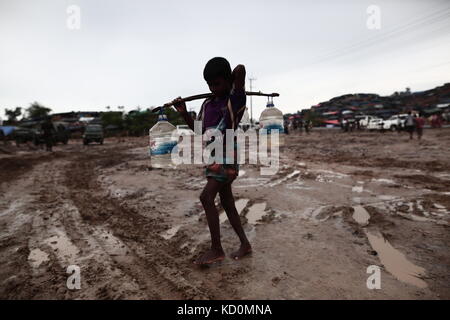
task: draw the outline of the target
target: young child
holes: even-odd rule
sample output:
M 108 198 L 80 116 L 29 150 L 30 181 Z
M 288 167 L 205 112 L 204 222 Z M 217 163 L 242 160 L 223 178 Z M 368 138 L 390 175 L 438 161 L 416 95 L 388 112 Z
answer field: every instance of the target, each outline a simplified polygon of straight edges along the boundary
M 239 65 L 232 71 L 229 63 L 225 58 L 217 57 L 209 60 L 204 69 L 203 76 L 214 96 L 203 103 L 198 119 L 202 121 L 203 132 L 212 128 L 216 128 L 224 132 L 224 129 L 235 129 L 245 110 L 246 97 L 245 92 L 245 79 L 246 73 L 244 65 Z M 215 203 L 215 196 L 219 193 L 221 203 L 234 230 L 237 234 L 241 243 L 240 248 L 230 256 L 236 260 L 250 253 L 252 249 L 242 227 L 239 215 L 236 209 L 231 184 L 238 175 L 239 165 L 235 162 L 220 164 L 215 163 L 206 167 L 207 184 L 200 195 L 200 199 L 205 211 L 211 236 L 211 248 L 194 262 L 202 266 L 223 260 L 225 256 L 221 243 L 219 215 Z M 194 122 L 192 118 L 187 112 L 185 103 L 178 98 L 173 101 L 176 109 L 183 117 L 189 127 L 194 131 Z M 225 135 L 223 140 L 225 144 Z

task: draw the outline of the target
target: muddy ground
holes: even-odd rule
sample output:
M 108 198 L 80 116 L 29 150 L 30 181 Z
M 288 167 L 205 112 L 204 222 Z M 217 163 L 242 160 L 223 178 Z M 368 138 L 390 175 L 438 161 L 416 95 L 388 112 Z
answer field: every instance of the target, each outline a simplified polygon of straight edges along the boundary
M 56 146 L 52 154 L 29 147 L 0 146 L 0 298 L 5 299 L 450 299 L 450 129 L 426 130 L 422 141 L 408 141 L 405 134 L 365 132 L 345 133 L 335 130 L 315 130 L 309 135 L 289 134 L 281 151 L 280 168 L 276 176 L 261 176 L 258 165 L 242 165 L 239 178 L 233 183 L 237 207 L 254 250 L 253 254 L 238 262 L 228 258 L 221 263 L 208 268 L 197 268 L 191 261 L 209 246 L 209 233 L 204 214 L 198 198 L 205 181 L 202 166 L 183 166 L 175 170 L 152 169 L 147 154 L 147 138 L 107 139 L 104 145 L 83 146 L 79 141 L 72 141 L 66 146 Z M 240 245 L 223 211 L 220 216 L 224 250 L 229 253 Z M 66 285 L 68 265 L 78 265 L 81 271 L 81 290 L 69 290 Z M 369 290 L 366 284 L 369 274 L 367 268 L 374 265 L 381 269 L 381 288 Z

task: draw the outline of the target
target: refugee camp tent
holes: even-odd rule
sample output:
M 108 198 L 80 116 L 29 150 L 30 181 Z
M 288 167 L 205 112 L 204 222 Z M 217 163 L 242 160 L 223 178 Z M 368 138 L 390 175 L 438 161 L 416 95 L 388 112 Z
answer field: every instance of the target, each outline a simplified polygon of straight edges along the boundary
M 16 127 L 12 126 L 0 126 L 0 130 L 2 131 L 4 136 L 7 136 L 13 133 Z

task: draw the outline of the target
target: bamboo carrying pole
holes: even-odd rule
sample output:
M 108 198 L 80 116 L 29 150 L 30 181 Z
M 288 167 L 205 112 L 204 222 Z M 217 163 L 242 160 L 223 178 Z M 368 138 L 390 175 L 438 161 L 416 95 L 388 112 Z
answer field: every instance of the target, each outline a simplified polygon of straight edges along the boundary
M 212 93 L 208 93 L 206 94 L 202 94 L 186 97 L 181 99 L 182 102 L 186 102 L 195 100 L 211 98 L 213 95 Z M 259 91 L 260 92 L 252 92 L 246 91 L 246 95 L 249 96 L 262 96 L 273 97 L 277 97 L 280 95 L 277 93 L 263 93 Z M 173 102 L 169 102 L 161 106 L 155 107 L 150 110 L 153 112 L 159 112 L 161 108 L 165 108 L 173 106 Z

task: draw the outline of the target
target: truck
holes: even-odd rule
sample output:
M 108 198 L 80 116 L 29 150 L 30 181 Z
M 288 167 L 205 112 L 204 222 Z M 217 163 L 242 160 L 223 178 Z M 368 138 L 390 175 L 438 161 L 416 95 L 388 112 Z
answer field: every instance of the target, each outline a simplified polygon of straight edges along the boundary
M 46 143 L 41 128 L 41 123 L 36 123 L 30 126 L 20 126 L 15 129 L 13 135 L 17 146 L 23 143 L 31 142 L 37 146 Z M 70 138 L 70 132 L 64 123 L 60 122 L 52 122 L 53 128 L 52 140 L 53 145 L 60 143 L 67 144 Z
M 383 130 L 384 128 L 384 120 L 380 118 L 374 118 L 370 119 L 367 126 L 366 125 L 366 129 L 371 130 Z
M 359 118 L 360 127 L 362 128 L 369 129 L 373 129 L 374 125 L 374 123 L 378 123 L 380 122 L 378 121 L 383 119 L 373 116 L 364 116 Z M 369 128 L 369 124 L 371 121 L 373 122 L 371 126 L 371 128 Z
M 401 130 L 405 127 L 406 116 L 408 115 L 404 114 L 400 114 L 398 115 L 394 115 L 392 116 L 388 119 L 383 121 L 383 129 L 388 130 L 394 131 Z
M 88 124 L 85 128 L 85 130 L 83 136 L 83 145 L 87 145 L 91 142 L 97 142 L 101 144 L 102 146 L 104 139 L 104 134 L 102 125 L 98 124 Z

